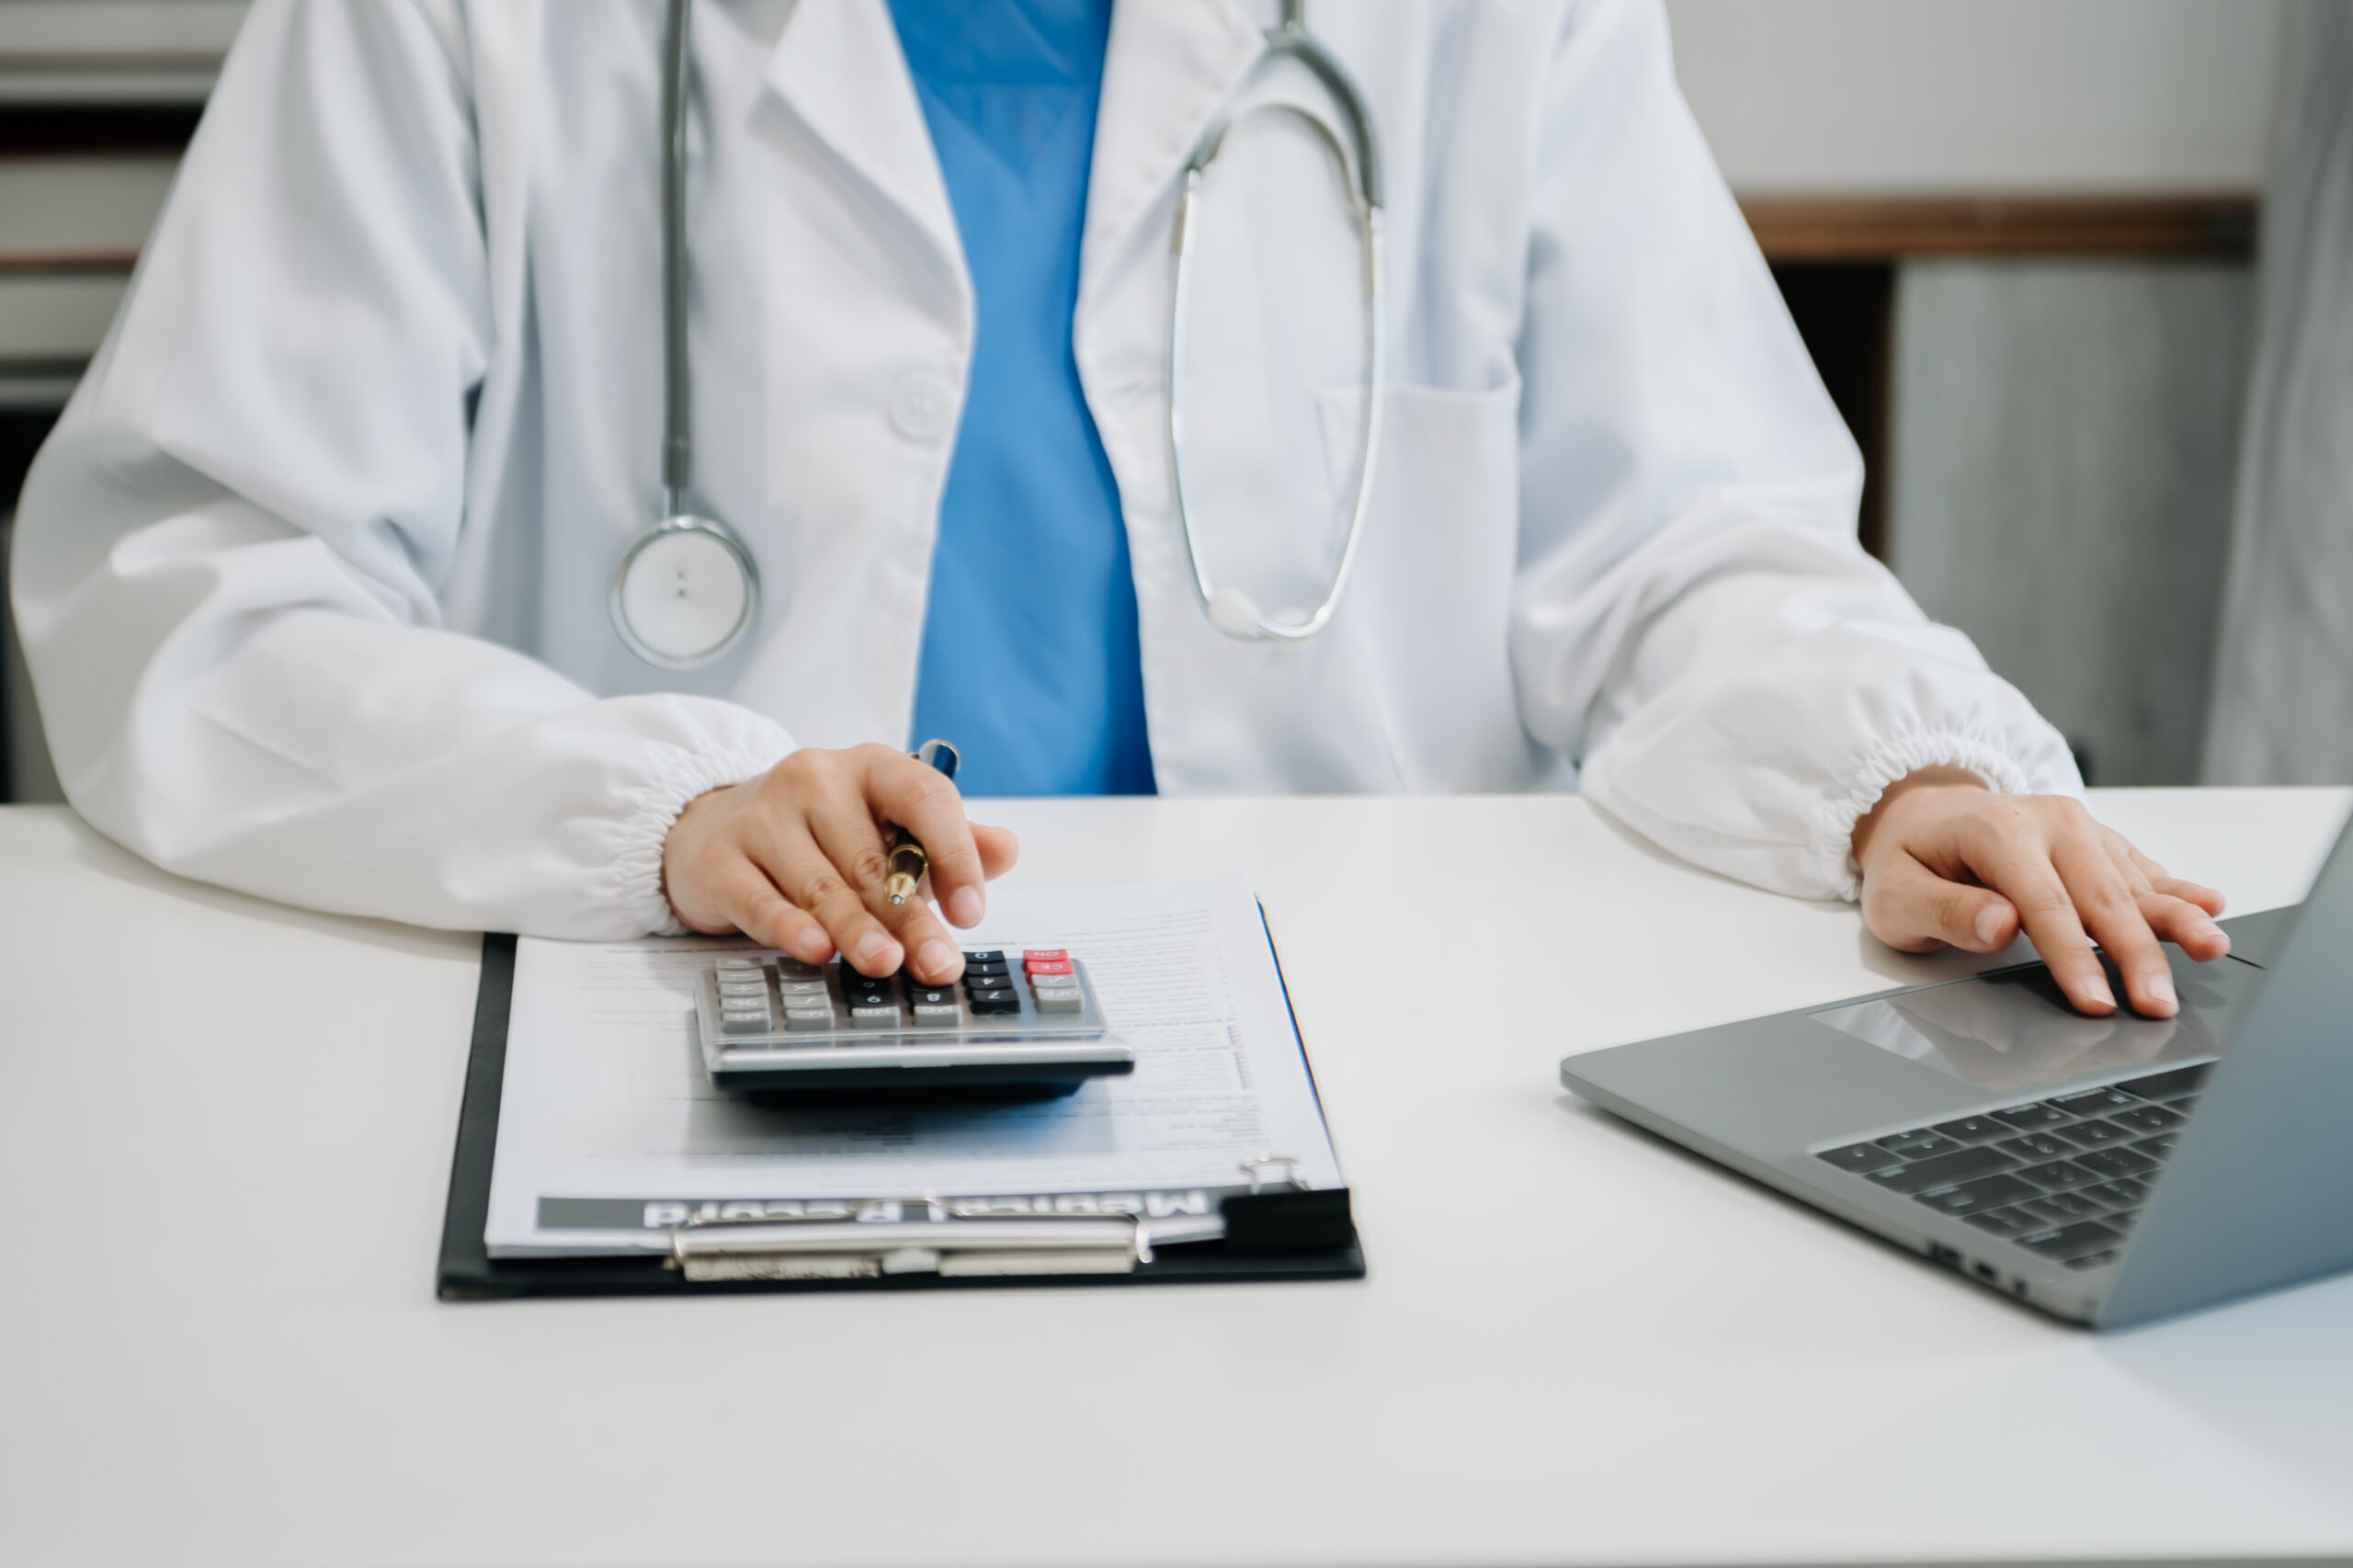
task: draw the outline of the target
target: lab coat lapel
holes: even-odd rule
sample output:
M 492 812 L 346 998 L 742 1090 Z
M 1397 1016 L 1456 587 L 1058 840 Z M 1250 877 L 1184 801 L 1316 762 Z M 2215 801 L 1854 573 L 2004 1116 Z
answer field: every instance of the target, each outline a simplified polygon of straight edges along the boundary
M 1264 50 L 1262 31 L 1233 0 L 1121 0 L 1114 8 L 1106 57 L 1082 245 L 1082 301 L 1131 230 L 1172 191 L 1174 177 L 1197 141 Z
M 834 153 L 915 222 L 952 267 L 962 266 L 957 226 L 928 130 L 885 0 L 801 0 L 787 21 L 765 74 L 767 84 Z

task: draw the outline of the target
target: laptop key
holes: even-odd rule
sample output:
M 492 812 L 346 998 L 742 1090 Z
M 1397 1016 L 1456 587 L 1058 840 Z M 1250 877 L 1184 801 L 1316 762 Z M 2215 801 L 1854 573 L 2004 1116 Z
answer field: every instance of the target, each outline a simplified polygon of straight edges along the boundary
M 2116 1113 L 2112 1119 L 2115 1123 L 2142 1133 L 2157 1133 L 2180 1125 L 2187 1119 L 2173 1111 L 2155 1105 L 2146 1105 L 2136 1108 Z
M 2211 1064 L 2200 1064 L 2127 1081 L 2115 1086 L 2148 1101 L 2172 1101 L 2192 1094 L 2202 1087 Z
M 2097 1147 L 2131 1141 L 2136 1134 L 2112 1121 L 2101 1119 L 2086 1119 L 2059 1130 L 2057 1135 L 2081 1146 Z
M 1915 1195 L 1915 1201 L 1942 1213 L 1961 1215 L 2004 1206 L 2036 1196 L 2037 1189 L 2009 1175 L 1997 1174 Z
M 2099 1088 L 2054 1097 L 2046 1103 L 2077 1116 L 2098 1116 L 2114 1109 L 2129 1108 L 2143 1102 L 2131 1096 L 2112 1088 Z
M 2047 1220 L 2027 1212 L 2020 1207 L 2006 1207 L 1972 1213 L 1965 1216 L 1967 1222 L 1998 1236 L 2008 1237 L 2047 1228 Z
M 2117 1177 L 2135 1176 L 2155 1168 L 2157 1162 L 2131 1149 L 2109 1148 L 2085 1152 L 2076 1157 L 2076 1163 L 2105 1176 Z
M 1916 1159 L 1950 1153 L 1964 1146 L 1961 1143 L 1931 1131 L 1920 1130 L 1888 1136 L 1874 1141 L 1882 1148 L 1910 1159 Z
M 2061 1191 L 2044 1195 L 2018 1206 L 2029 1213 L 2040 1216 L 2046 1221 L 2063 1223 L 2075 1220 L 2096 1217 L 2105 1212 L 2103 1206 L 2071 1191 Z
M 2099 1180 L 2097 1176 L 2069 1161 L 2053 1161 L 2024 1168 L 2016 1174 L 2047 1191 L 2081 1186 Z
M 1935 1124 L 1932 1131 L 1962 1143 L 1976 1143 L 2005 1136 L 2013 1131 L 2006 1125 L 1994 1120 L 1988 1117 L 1972 1116 Z
M 1909 1195 L 2013 1168 L 2018 1162 L 1996 1149 L 1980 1146 L 1910 1163 L 1898 1170 L 1871 1173 L 1867 1179 L 1899 1193 Z
M 2129 1179 L 2119 1179 L 2077 1188 L 2085 1196 L 2114 1208 L 2131 1208 L 2138 1206 L 2145 1200 L 2147 1190 L 2145 1184 Z
M 2005 1140 L 1998 1147 L 2022 1159 L 2040 1161 L 2064 1158 L 2077 1152 L 2074 1146 L 2044 1133 L 2033 1133 Z
M 2120 1233 L 2102 1224 L 2086 1220 L 2057 1229 L 2018 1238 L 2018 1243 L 2040 1256 L 2063 1261 L 2114 1247 L 2123 1240 Z
M 2132 1145 L 2134 1149 L 2160 1162 L 2168 1158 L 2177 1144 L 2179 1136 L 2178 1132 L 2165 1132 L 2153 1137 L 2141 1140 Z
M 1993 1116 L 2015 1128 L 2027 1131 L 2034 1131 L 2063 1125 L 2071 1119 L 2066 1113 L 2046 1105 L 2035 1104 L 1995 1111 Z
M 1816 1157 L 1839 1168 L 1861 1175 L 1899 1168 L 1904 1164 L 1901 1156 L 1874 1143 L 1863 1142 L 1819 1152 Z

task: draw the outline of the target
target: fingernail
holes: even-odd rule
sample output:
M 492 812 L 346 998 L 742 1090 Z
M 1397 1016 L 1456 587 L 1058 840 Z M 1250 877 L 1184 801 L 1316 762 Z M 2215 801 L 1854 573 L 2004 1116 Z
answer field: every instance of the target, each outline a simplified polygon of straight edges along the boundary
M 1998 940 L 2006 924 L 2006 909 L 2000 903 L 1990 903 L 1982 910 L 1975 923 L 1975 932 L 1978 942 L 1989 946 Z
M 2145 983 L 2144 988 L 2153 998 L 2167 1006 L 2177 1009 L 2178 1006 L 2177 993 L 2169 973 L 2160 973 L 2151 977 Z
M 802 960 L 813 963 L 823 963 L 831 960 L 834 955 L 833 944 L 821 933 L 813 932 L 801 936 L 797 946 L 797 954 Z
M 859 941 L 856 954 L 858 967 L 870 971 L 889 965 L 894 968 L 900 956 L 896 944 L 881 933 L 870 933 Z
M 917 955 L 915 967 L 922 975 L 936 979 L 943 978 L 957 961 L 958 956 L 956 949 L 944 941 L 934 939 L 924 944 Z
M 2090 1000 L 2096 1003 L 2103 1004 L 2112 1009 L 2117 1006 L 2115 995 L 2104 977 L 2094 982 L 2088 993 Z
M 969 887 L 957 889 L 949 901 L 949 911 L 951 919 L 960 926 L 968 927 L 978 924 L 984 913 L 983 900 L 978 890 Z

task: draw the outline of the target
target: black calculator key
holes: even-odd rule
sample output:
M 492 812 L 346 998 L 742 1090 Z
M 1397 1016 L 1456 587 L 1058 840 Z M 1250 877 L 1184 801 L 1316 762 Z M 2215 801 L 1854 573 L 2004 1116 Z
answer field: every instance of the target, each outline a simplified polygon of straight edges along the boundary
M 2136 1108 L 2115 1113 L 2111 1119 L 2118 1124 L 2141 1133 L 2157 1133 L 2177 1126 L 2187 1119 L 2173 1111 L 2155 1105 L 2145 1105 Z
M 2168 1158 L 2177 1143 L 2179 1136 L 2178 1132 L 2167 1132 L 2142 1140 L 2131 1145 L 2135 1149 L 2161 1162 Z
M 1821 1152 L 1817 1157 L 1840 1168 L 1860 1175 L 1900 1168 L 1904 1163 L 1901 1156 L 1874 1143 L 1865 1142 Z
M 968 999 L 971 1010 L 975 1016 L 992 1016 L 1017 1014 L 1020 1010 L 1018 1001 L 1010 991 L 991 991 L 972 994 Z
M 1993 1116 L 2015 1128 L 2031 1131 L 2063 1125 L 2070 1119 L 2066 1113 L 2046 1105 L 2037 1104 L 1994 1111 Z
M 2035 1133 L 2006 1139 L 1997 1146 L 2024 1160 L 2048 1160 L 2064 1158 L 2077 1152 L 2074 1146 L 2044 1133 Z
M 1975 1143 L 2007 1135 L 2013 1129 L 1988 1117 L 1972 1116 L 1936 1124 L 1932 1131 L 1963 1143 Z
M 2157 1162 L 2131 1149 L 2110 1148 L 2086 1152 L 2076 1157 L 2076 1163 L 2106 1177 L 2131 1176 L 2155 1168 Z
M 2060 1191 L 2048 1194 L 2019 1205 L 2020 1208 L 2048 1222 L 2063 1223 L 2079 1219 L 2093 1218 L 2107 1211 L 2102 1205 L 2084 1198 L 2078 1192 Z
M 2018 1238 L 2018 1244 L 2044 1256 L 2061 1260 L 2076 1258 L 2114 1247 L 2123 1240 L 2121 1233 L 2102 1224 L 2087 1221 L 2076 1222 L 2061 1228 Z
M 2089 1119 L 2071 1124 L 2058 1131 L 2058 1135 L 2074 1143 L 2086 1147 L 2098 1147 L 2116 1142 L 2128 1142 L 2135 1136 L 2133 1132 L 2111 1121 L 2100 1119 Z
M 2194 1093 L 2200 1088 L 2211 1069 L 2211 1064 L 2200 1064 L 2127 1081 L 2115 1086 L 2146 1100 L 2156 1101 L 2172 1101 Z
M 2142 1102 L 2131 1096 L 2111 1088 L 2099 1088 L 2055 1097 L 2046 1103 L 2077 1116 L 2097 1116 L 2113 1109 L 2129 1108 Z
M 2103 1219 L 2103 1222 L 2117 1228 L 2129 1231 L 2141 1216 L 2142 1210 L 2137 1208 L 2108 1213 Z
M 2112 1207 L 2130 1208 L 2140 1205 L 2146 1198 L 2146 1184 L 2128 1179 L 2120 1179 L 2088 1186 L 2078 1189 L 2083 1195 Z
M 2049 1221 L 2018 1208 L 1999 1208 L 1965 1215 L 1967 1222 L 1998 1236 L 2012 1236 L 2046 1228 Z
M 1006 960 L 1003 949 L 988 949 L 984 950 L 965 950 L 963 956 L 968 965 L 993 965 L 1003 967 Z
M 2001 1207 L 2036 1196 L 2037 1189 L 2009 1175 L 1997 1174 L 1915 1195 L 1915 1201 L 1942 1213 L 1961 1215 Z
M 1868 1179 L 1906 1196 L 2010 1169 L 2017 1162 L 1995 1148 L 1976 1147 L 1910 1163 L 1896 1170 L 1871 1174 Z
M 2084 1186 L 2099 1180 L 2097 1175 L 2072 1162 L 2061 1160 L 2027 1167 L 2017 1174 L 2048 1191 Z
M 906 993 L 908 1003 L 916 1006 L 956 1006 L 957 996 L 953 987 L 938 987 L 935 988 L 909 986 Z
M 1954 1152 L 1964 1145 L 1930 1131 L 1922 1130 L 1887 1136 L 1875 1141 L 1883 1148 L 1909 1159 L 1916 1159 Z

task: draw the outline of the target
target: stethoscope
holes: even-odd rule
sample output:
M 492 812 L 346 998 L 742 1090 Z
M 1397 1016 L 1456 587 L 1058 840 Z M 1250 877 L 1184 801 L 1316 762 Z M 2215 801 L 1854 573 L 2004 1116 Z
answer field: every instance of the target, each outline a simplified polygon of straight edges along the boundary
M 1178 517 L 1199 603 L 1216 630 L 1244 641 L 1304 642 L 1327 626 L 1341 602 L 1364 532 L 1379 452 L 1386 378 L 1382 311 L 1383 261 L 1381 179 L 1376 131 L 1363 97 L 1340 64 L 1307 33 L 1302 0 L 1283 0 L 1279 26 L 1265 34 L 1266 60 L 1294 60 L 1323 83 L 1346 120 L 1346 141 L 1324 119 L 1289 103 L 1272 102 L 1220 118 L 1198 141 L 1184 165 L 1172 247 L 1175 256 L 1167 373 L 1168 426 Z M 1184 426 L 1185 347 L 1193 254 L 1208 174 L 1237 123 L 1263 114 L 1286 114 L 1308 124 L 1334 156 L 1361 236 L 1367 349 L 1360 460 L 1345 538 L 1325 593 L 1314 610 L 1285 609 L 1269 618 L 1245 591 L 1213 584 L 1197 528 Z M 639 658 L 666 670 L 696 669 L 723 657 L 744 638 L 757 617 L 760 582 L 752 554 L 723 522 L 687 508 L 692 458 L 688 337 L 685 176 L 688 0 L 668 0 L 661 89 L 664 125 L 662 195 L 663 248 L 664 413 L 660 518 L 623 551 L 613 574 L 608 608 L 620 638 Z

